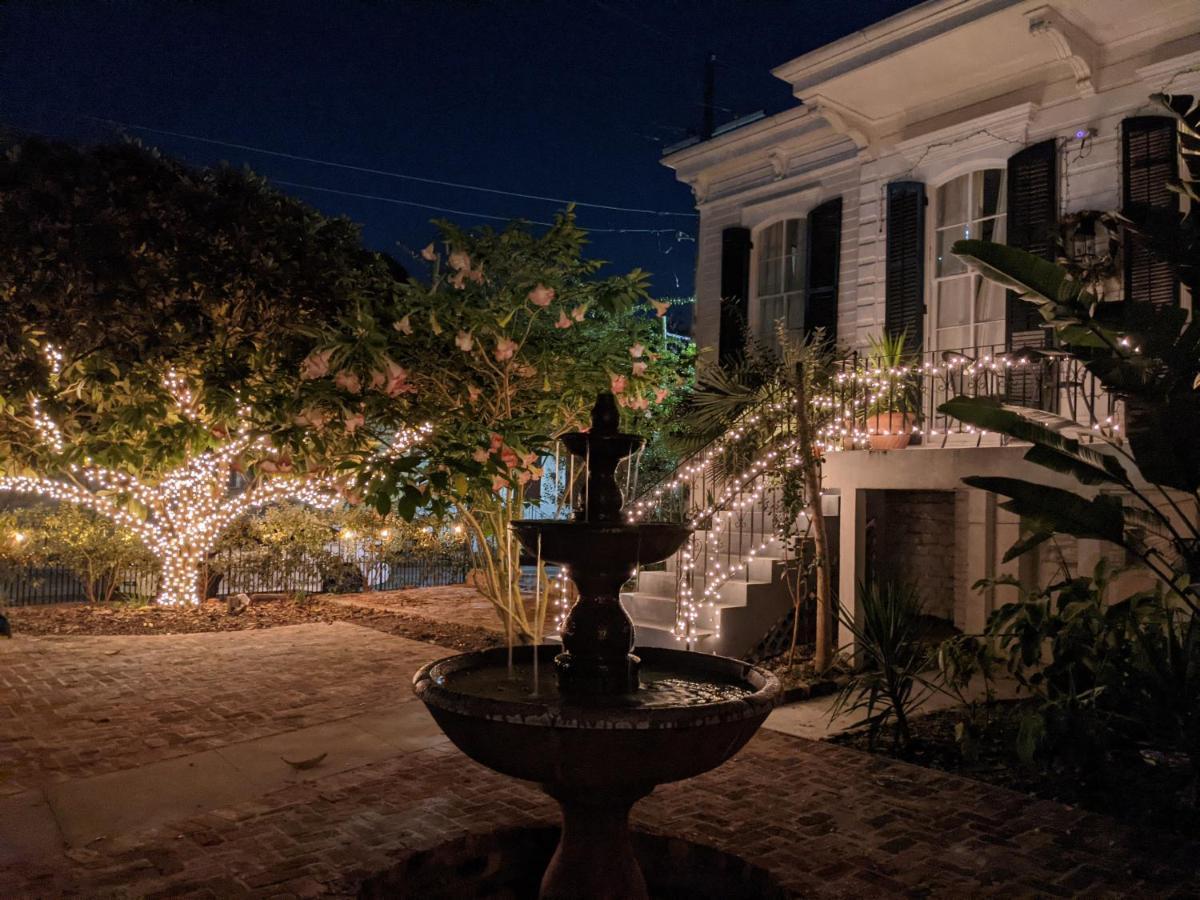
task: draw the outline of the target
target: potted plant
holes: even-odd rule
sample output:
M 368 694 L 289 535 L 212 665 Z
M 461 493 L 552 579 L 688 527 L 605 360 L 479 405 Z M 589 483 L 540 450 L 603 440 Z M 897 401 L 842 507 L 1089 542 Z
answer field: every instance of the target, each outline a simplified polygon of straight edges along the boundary
M 892 450 L 906 448 L 910 442 L 919 403 L 918 385 L 912 370 L 913 361 L 910 354 L 906 353 L 906 331 L 894 336 L 885 332 L 871 339 L 866 362 L 859 370 L 860 382 L 866 386 L 866 425 L 870 450 Z

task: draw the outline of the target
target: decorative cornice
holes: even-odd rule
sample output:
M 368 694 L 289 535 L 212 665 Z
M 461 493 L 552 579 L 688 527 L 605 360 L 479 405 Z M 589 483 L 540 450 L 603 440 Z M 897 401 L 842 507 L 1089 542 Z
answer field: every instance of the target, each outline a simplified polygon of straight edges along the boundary
M 850 139 L 858 149 L 875 149 L 878 137 L 874 121 L 847 107 L 819 94 L 804 98 L 805 103 L 813 113 L 824 119 L 834 131 Z
M 1069 63 L 1074 73 L 1076 84 L 1082 96 L 1091 96 L 1096 93 L 1095 76 L 1101 66 L 1101 50 L 1094 40 L 1084 31 L 1067 20 L 1051 6 L 1042 6 L 1026 13 L 1030 34 L 1046 38 L 1051 44 L 1058 58 Z
M 1037 104 L 1026 102 L 988 115 L 967 119 L 952 126 L 921 134 L 896 144 L 895 150 L 911 162 L 939 162 L 962 153 L 964 147 L 972 138 L 980 137 L 979 143 L 1001 141 L 1014 144 L 1026 142 L 1031 122 L 1038 109 Z

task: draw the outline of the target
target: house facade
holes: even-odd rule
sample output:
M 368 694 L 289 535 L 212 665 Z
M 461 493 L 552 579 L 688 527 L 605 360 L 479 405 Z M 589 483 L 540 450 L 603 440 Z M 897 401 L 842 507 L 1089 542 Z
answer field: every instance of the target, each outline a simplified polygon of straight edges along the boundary
M 838 584 L 842 605 L 852 606 L 856 580 L 877 571 L 918 582 L 932 611 L 967 629 L 978 629 L 1003 596 L 971 590 L 977 580 L 1009 573 L 1032 585 L 1064 566 L 1088 571 L 1108 549 L 1093 541 L 1060 541 L 1006 563 L 1001 558 L 1022 527 L 991 495 L 962 486 L 967 474 L 1004 474 L 1052 481 L 1047 472 L 1023 462 L 1024 449 L 966 429 L 936 412 L 939 402 L 958 393 L 988 393 L 1074 419 L 1086 430 L 1120 434 L 1121 406 L 1056 354 L 1034 308 L 973 273 L 948 251 L 955 240 L 974 237 L 1010 243 L 1052 259 L 1065 252 L 1095 266 L 1105 298 L 1192 307 L 1193 300 L 1171 272 L 1135 245 L 1101 211 L 1180 202 L 1164 185 L 1177 171 L 1175 124 L 1150 98 L 1157 92 L 1200 95 L 1200 3 L 1191 0 L 933 0 L 775 68 L 799 101 L 795 107 L 670 152 L 662 161 L 693 189 L 700 215 L 694 336 L 705 360 L 736 354 L 748 336 L 771 346 L 778 326 L 800 335 L 820 327 L 843 348 L 869 358 L 882 335 L 901 336 L 920 378 L 917 414 L 902 423 L 909 446 L 884 452 L 868 449 L 873 437 L 898 427 L 848 414 L 841 452 L 829 453 L 824 473 L 840 549 Z

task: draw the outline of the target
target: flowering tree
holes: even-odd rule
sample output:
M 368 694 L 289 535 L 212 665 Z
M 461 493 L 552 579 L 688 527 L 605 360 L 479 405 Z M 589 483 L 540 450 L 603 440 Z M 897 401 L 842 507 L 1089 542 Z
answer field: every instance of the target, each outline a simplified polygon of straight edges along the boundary
M 384 257 L 363 251 L 354 225 L 324 218 L 249 174 L 229 170 L 195 171 L 132 145 L 85 150 L 33 141 L 14 149 L 0 165 L 0 288 L 6 325 L 0 347 L 0 492 L 40 495 L 79 505 L 109 517 L 142 540 L 163 564 L 158 601 L 182 604 L 199 600 L 199 568 L 223 529 L 244 511 L 289 498 L 328 507 L 338 501 L 339 460 L 377 457 L 415 440 L 403 404 L 378 405 L 371 428 L 364 427 L 361 399 L 344 384 L 313 390 L 313 337 L 365 297 L 393 291 L 404 271 Z M 370 388 L 392 401 L 404 391 L 392 372 L 378 372 Z
M 540 236 L 517 223 L 504 229 L 464 231 L 440 222 L 441 238 L 421 253 L 432 269 L 428 282 L 410 281 L 347 314 L 308 361 L 308 375 L 329 390 L 342 389 L 364 397 L 364 415 L 369 423 L 387 399 L 368 390 L 383 375 L 393 383 L 412 420 L 432 423 L 432 433 L 418 454 L 397 454 L 360 470 L 359 487 L 373 507 L 411 517 L 421 507 L 462 517 L 479 552 L 481 588 L 518 632 L 537 638 L 539 615 L 527 612 L 516 589 L 518 548 L 508 535 L 508 522 L 521 515 L 526 487 L 542 477 L 543 461 L 554 454 L 554 439 L 563 432 L 584 427 L 598 391 L 612 390 L 626 411 L 626 428 L 649 428 L 649 418 L 681 380 L 679 355 L 667 350 L 658 316 L 667 308 L 648 299 L 644 272 L 599 278 L 602 262 L 583 258 L 586 237 L 569 210 Z

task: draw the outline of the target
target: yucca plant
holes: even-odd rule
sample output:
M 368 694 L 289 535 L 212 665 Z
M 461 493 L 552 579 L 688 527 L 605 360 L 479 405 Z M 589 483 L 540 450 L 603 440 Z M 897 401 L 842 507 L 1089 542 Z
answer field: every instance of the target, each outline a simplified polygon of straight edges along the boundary
M 857 591 L 860 616 L 855 617 L 843 609 L 841 622 L 854 638 L 859 663 L 838 695 L 831 713 L 831 718 L 862 711 L 864 717 L 856 726 L 867 726 L 869 745 L 873 749 L 882 730 L 890 727 L 893 751 L 905 753 L 911 744 L 910 718 L 932 692 L 920 674 L 930 665 L 930 653 L 924 642 L 924 606 L 919 592 L 913 584 L 885 580 L 859 582 Z

